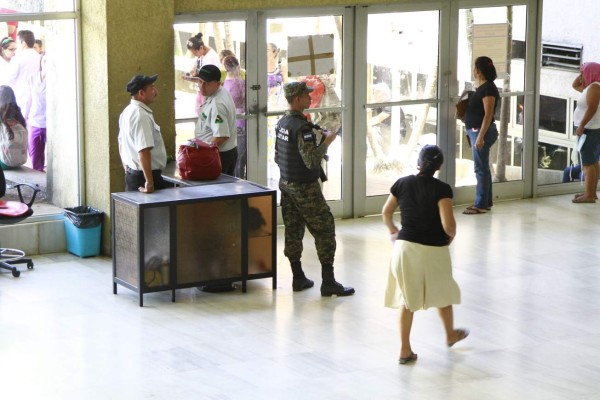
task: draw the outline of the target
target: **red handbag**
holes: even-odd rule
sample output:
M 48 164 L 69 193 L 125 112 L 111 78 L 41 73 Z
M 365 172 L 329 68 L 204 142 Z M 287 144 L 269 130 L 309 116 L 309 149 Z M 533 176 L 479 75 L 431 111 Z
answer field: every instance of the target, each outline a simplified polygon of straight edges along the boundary
M 191 139 L 185 144 L 180 146 L 177 155 L 177 164 L 181 178 L 187 180 L 210 180 L 217 179 L 221 173 L 221 161 L 218 147 L 213 145 L 208 144 L 198 139 Z

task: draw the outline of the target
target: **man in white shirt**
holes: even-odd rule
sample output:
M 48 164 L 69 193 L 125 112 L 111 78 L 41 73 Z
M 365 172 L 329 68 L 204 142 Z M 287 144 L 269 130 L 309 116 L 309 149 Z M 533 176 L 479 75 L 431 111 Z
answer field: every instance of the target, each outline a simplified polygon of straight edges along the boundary
M 9 85 L 13 88 L 19 106 L 26 121 L 28 121 L 32 98 L 29 84 L 32 77 L 39 73 L 40 65 L 40 56 L 33 48 L 35 41 L 34 33 L 26 29 L 18 32 L 17 45 L 18 51 L 9 64 L 7 80 Z
M 201 108 L 195 131 L 195 137 L 207 143 L 215 145 L 219 147 L 222 169 L 222 173 L 233 176 L 237 160 L 237 142 L 236 111 L 235 104 L 231 95 L 221 85 L 221 72 L 219 68 L 213 65 L 204 65 L 198 72 L 200 90 L 204 98 Z
M 160 129 L 154 120 L 152 110 L 148 107 L 154 100 L 158 93 L 154 84 L 158 76 L 135 75 L 125 87 L 132 97 L 130 104 L 124 110 L 119 117 L 119 133 L 118 137 L 119 151 L 125 171 L 125 191 L 139 191 L 145 193 L 151 193 L 156 189 L 161 189 L 166 186 L 162 178 L 162 171 L 165 167 L 167 162 L 166 151 Z

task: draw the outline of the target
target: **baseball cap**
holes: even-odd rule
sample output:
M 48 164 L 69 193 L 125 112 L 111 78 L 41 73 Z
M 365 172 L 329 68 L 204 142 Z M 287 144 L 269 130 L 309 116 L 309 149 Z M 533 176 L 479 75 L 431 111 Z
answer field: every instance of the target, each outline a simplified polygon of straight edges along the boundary
M 308 93 L 312 92 L 314 90 L 313 87 L 307 86 L 305 82 L 292 82 L 284 85 L 284 91 L 285 97 L 289 100 L 297 96 Z
M 198 77 L 203 81 L 207 82 L 220 81 L 221 79 L 221 72 L 219 68 L 213 65 L 205 65 L 201 67 L 201 68 L 198 72 Z
M 158 79 L 158 75 L 149 76 L 145 75 L 136 75 L 127 83 L 126 90 L 132 95 L 134 95 L 147 85 L 152 84 Z

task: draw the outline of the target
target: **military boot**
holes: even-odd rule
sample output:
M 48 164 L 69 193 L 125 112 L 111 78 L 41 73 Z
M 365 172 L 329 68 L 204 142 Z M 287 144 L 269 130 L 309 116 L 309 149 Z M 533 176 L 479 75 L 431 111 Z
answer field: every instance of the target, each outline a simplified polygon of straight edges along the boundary
M 332 295 L 343 296 L 347 296 L 355 294 L 355 289 L 351 287 L 345 287 L 340 283 L 336 281 L 334 276 L 333 265 L 322 265 L 322 277 L 323 281 L 320 289 L 322 297 L 331 297 Z
M 314 282 L 306 277 L 302 269 L 300 261 L 291 262 L 291 266 L 293 275 L 293 280 L 292 285 L 293 291 L 297 292 L 303 290 L 308 289 L 314 286 Z

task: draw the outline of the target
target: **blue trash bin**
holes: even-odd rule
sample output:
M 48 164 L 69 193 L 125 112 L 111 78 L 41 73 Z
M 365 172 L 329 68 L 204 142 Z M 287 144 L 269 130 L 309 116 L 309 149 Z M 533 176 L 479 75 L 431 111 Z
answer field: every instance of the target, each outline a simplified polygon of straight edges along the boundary
M 76 255 L 80 257 L 88 257 L 100 255 L 101 243 L 101 235 L 103 212 L 90 207 L 80 206 L 81 207 L 66 208 L 64 214 L 64 222 L 68 252 Z

